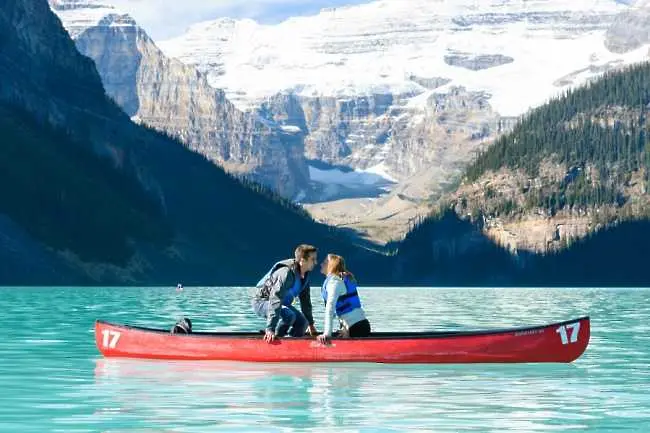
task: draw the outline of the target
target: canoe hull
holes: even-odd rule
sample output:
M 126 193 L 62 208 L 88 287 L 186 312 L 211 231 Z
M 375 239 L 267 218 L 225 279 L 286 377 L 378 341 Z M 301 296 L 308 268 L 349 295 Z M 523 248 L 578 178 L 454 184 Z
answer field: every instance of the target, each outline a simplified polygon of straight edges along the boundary
M 378 333 L 364 339 L 333 339 L 330 345 L 319 344 L 314 338 L 284 338 L 270 344 L 263 341 L 261 333 L 195 333 L 188 335 L 171 334 L 167 331 L 115 324 L 97 320 L 95 326 L 95 339 L 98 350 L 106 357 L 178 360 L 217 360 L 259 362 L 365 362 L 388 363 L 509 363 L 572 362 L 585 352 L 590 338 L 590 321 L 588 317 L 542 326 L 495 331 L 420 333 Z

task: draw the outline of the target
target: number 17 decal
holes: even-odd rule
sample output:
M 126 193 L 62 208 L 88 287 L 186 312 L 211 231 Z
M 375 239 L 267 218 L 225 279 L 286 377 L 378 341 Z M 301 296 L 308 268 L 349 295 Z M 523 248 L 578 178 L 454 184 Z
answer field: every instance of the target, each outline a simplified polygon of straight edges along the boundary
M 111 348 L 111 349 L 115 348 L 119 339 L 121 335 L 120 332 L 106 329 L 102 331 L 103 338 L 102 343 L 103 347 Z
M 575 343 L 578 339 L 579 332 L 580 328 L 580 322 L 578 322 L 560 326 L 555 331 L 560 334 L 561 340 L 563 345 L 571 343 Z

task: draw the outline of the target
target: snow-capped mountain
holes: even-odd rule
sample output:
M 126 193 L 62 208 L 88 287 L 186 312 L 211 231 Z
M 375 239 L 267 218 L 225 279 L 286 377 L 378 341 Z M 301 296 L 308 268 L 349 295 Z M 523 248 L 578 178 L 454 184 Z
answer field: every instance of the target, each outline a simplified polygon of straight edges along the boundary
M 210 84 L 225 91 L 228 98 L 242 109 L 257 111 L 262 116 L 297 127 L 305 131 L 305 155 L 310 159 L 378 175 L 386 181 L 394 180 L 391 201 L 399 197 L 414 201 L 437 195 L 456 181 L 466 163 L 494 137 L 511 127 L 520 115 L 572 86 L 579 85 L 609 69 L 648 59 L 647 42 L 612 51 L 605 43 L 609 30 L 621 15 L 635 9 L 624 1 L 604 0 L 377 0 L 362 5 L 325 9 L 315 16 L 291 18 L 277 25 L 262 25 L 250 20 L 221 19 L 195 24 L 182 36 L 158 43 L 164 52 L 207 73 Z M 329 198 L 335 198 L 337 191 L 330 191 L 333 179 L 344 179 L 334 168 L 327 177 L 321 167 L 310 166 L 311 181 L 328 179 Z M 381 210 L 388 200 L 369 202 L 367 214 L 378 220 L 396 213 L 394 207 Z
M 68 33 L 73 39 L 77 37 L 88 28 L 95 26 L 107 15 L 116 13 L 117 11 L 108 1 L 96 0 L 48 0 L 50 6 L 64 24 Z
M 631 7 L 615 0 L 378 0 L 362 5 L 322 10 L 317 16 L 292 18 L 277 25 L 262 25 L 250 20 L 222 19 L 196 24 L 180 37 L 158 43 L 165 53 L 207 72 L 210 84 L 225 91 L 228 98 L 242 109 L 256 109 L 272 103 L 274 110 L 264 109 L 264 114 L 305 128 L 307 157 L 384 174 L 386 178 L 402 180 L 439 165 L 446 179 L 449 165 L 462 165 L 478 148 L 475 138 L 489 138 L 502 131 L 518 116 L 570 86 L 580 84 L 610 68 L 647 59 L 646 45 L 624 53 L 610 52 L 604 43 L 607 30 L 617 17 Z M 441 124 L 444 128 L 417 135 L 428 143 L 403 144 L 413 140 L 413 130 L 432 127 L 422 125 L 422 121 Z M 291 111 L 277 103 L 278 94 L 295 96 Z M 441 144 L 458 148 L 458 152 L 436 152 Z M 476 108 L 467 110 L 468 98 Z M 454 139 L 444 140 L 445 131 Z M 408 147 L 408 154 L 398 155 Z
M 394 223 L 420 200 L 436 196 L 455 183 L 467 162 L 496 136 L 509 129 L 521 114 L 568 88 L 615 67 L 648 59 L 648 38 L 638 36 L 645 28 L 634 7 L 617 0 L 375 0 L 363 5 L 327 9 L 314 16 L 292 18 L 276 25 L 262 25 L 250 20 L 221 19 L 195 24 L 182 37 L 155 43 L 165 54 L 207 74 L 207 82 L 242 110 L 250 111 L 257 122 L 304 139 L 303 157 L 310 163 L 306 180 L 293 182 L 290 197 L 299 201 L 326 201 L 355 196 L 366 207 L 347 201 L 334 221 L 330 207 L 320 207 L 333 223 L 375 220 L 385 225 L 406 224 L 407 219 Z M 71 34 L 96 19 L 106 0 L 58 0 L 63 3 L 88 3 L 84 13 L 60 7 L 57 11 Z M 202 107 L 190 97 L 182 104 L 156 100 L 154 122 L 162 122 L 184 105 Z M 273 186 L 287 184 L 287 170 L 276 171 L 277 160 L 263 166 L 258 177 Z M 186 116 L 191 132 L 205 139 L 197 150 L 210 148 L 210 121 L 194 122 L 195 112 Z M 137 86 L 143 98 L 159 94 L 154 82 L 162 63 L 146 68 L 152 74 L 149 86 Z M 93 56 L 106 64 L 104 77 L 119 71 L 125 59 L 108 64 L 98 45 Z M 222 155 L 242 154 L 236 140 L 219 148 Z M 168 88 L 173 88 L 174 73 L 166 78 Z M 294 145 L 291 157 L 298 163 Z M 193 86 L 186 83 L 181 88 L 192 90 Z M 392 193 L 377 200 L 388 189 Z M 625 24 L 633 21 L 633 31 Z
M 604 33 L 617 15 L 630 7 L 613 0 L 378 0 L 363 5 L 328 9 L 315 16 L 292 18 L 276 26 L 261 25 L 249 20 L 221 19 L 194 25 L 182 36 L 159 44 L 166 54 L 209 71 L 211 84 L 226 91 L 228 98 L 244 107 L 255 106 L 263 99 L 286 89 L 302 96 L 330 96 L 347 97 L 372 94 L 421 95 L 413 103 L 425 103 L 427 95 L 460 85 L 471 91 L 485 91 L 490 94 L 489 103 L 500 115 L 515 116 L 543 102 L 565 84 L 581 82 L 613 62 L 630 62 L 645 59 L 648 51 L 643 49 L 622 55 L 612 53 L 603 45 Z M 433 90 L 421 81 L 436 78 L 449 80 L 446 85 Z

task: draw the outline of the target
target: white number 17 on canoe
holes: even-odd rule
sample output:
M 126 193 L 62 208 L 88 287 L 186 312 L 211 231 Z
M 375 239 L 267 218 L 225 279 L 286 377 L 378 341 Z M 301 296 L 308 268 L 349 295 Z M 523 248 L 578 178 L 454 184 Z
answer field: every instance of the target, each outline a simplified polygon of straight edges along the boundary
M 103 338 L 102 343 L 103 347 L 111 348 L 111 349 L 116 347 L 118 341 L 121 335 L 120 332 L 119 332 L 106 329 L 102 331 L 102 334 Z
M 578 339 L 579 332 L 580 328 L 580 322 L 578 322 L 560 326 L 555 331 L 560 334 L 561 340 L 563 345 L 571 343 L 575 343 Z

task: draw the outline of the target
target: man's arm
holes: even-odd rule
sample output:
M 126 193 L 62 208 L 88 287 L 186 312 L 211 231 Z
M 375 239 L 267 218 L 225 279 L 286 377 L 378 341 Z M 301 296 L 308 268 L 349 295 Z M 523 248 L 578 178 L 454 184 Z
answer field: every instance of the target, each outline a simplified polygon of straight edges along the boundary
M 269 305 L 266 329 L 275 333 L 280 316 L 280 312 L 282 304 L 282 300 L 287 292 L 286 283 L 288 278 L 289 268 L 285 267 L 282 267 L 272 274 L 272 286 L 269 295 Z
M 310 334 L 313 335 L 317 333 L 314 323 L 310 291 L 310 283 L 307 283 L 302 291 L 299 296 L 300 304 L 302 312 L 307 320 L 309 327 Z

